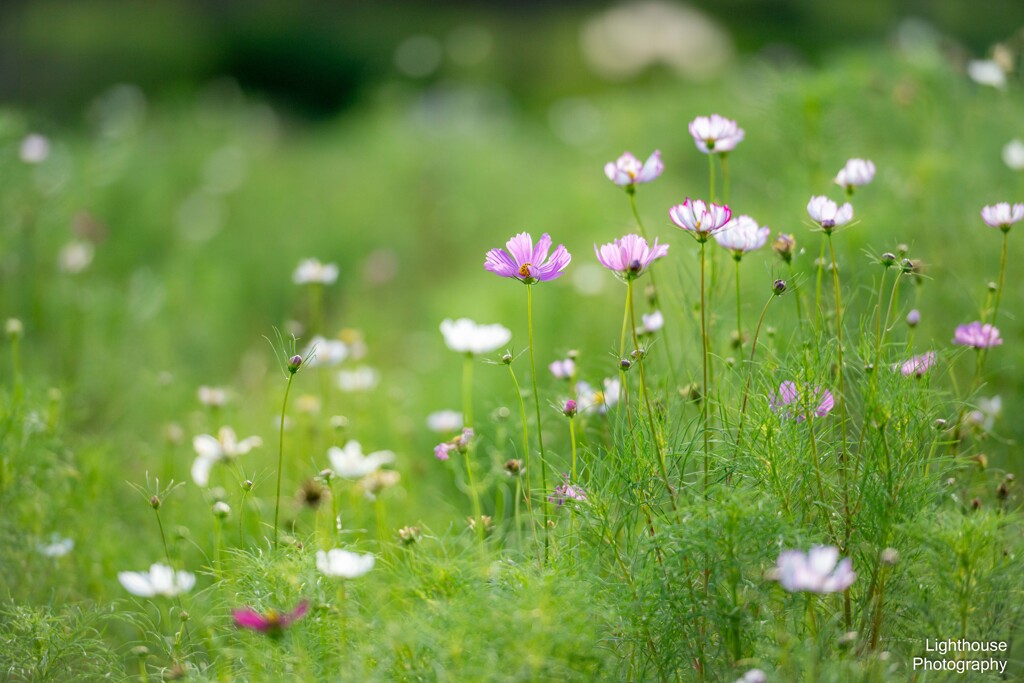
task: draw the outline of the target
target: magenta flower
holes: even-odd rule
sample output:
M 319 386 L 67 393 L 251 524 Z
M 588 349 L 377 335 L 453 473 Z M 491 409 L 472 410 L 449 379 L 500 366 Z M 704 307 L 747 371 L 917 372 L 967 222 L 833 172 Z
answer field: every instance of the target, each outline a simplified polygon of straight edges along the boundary
M 997 328 L 989 324 L 982 324 L 979 320 L 965 325 L 961 325 L 956 328 L 953 344 L 968 346 L 979 349 L 1001 345 L 1003 341 Z
M 728 206 L 705 202 L 701 200 L 692 200 L 688 197 L 683 204 L 673 206 L 669 210 L 669 217 L 675 225 L 682 229 L 692 232 L 699 242 L 706 242 L 709 235 L 722 228 L 732 219 L 732 212 Z
M 724 154 L 731 151 L 744 139 L 745 133 L 743 129 L 739 128 L 736 122 L 716 114 L 709 116 L 699 116 L 689 123 L 689 131 L 698 149 L 705 154 L 715 153 Z
M 605 173 L 609 180 L 631 192 L 635 190 L 636 185 L 649 182 L 660 176 L 664 167 L 659 150 L 655 150 L 643 164 L 629 152 L 623 153 L 616 161 L 607 163 L 604 168 Z
M 569 483 L 569 474 L 563 474 L 563 483 L 555 488 L 552 495 L 547 497 L 548 502 L 554 503 L 560 507 L 568 501 L 574 501 L 583 502 L 587 500 L 585 492 L 578 486 Z
M 876 171 L 875 166 L 872 161 L 856 158 L 847 161 L 843 168 L 838 172 L 834 180 L 836 184 L 844 188 L 848 193 L 852 192 L 854 187 L 866 185 L 870 183 L 873 179 Z
M 899 369 L 903 376 L 911 376 L 922 377 L 936 362 L 936 354 L 930 351 L 924 354 L 914 356 L 901 364 L 896 364 L 893 369 Z
M 779 414 L 785 406 L 795 405 L 798 409 L 795 413 L 791 409 L 785 412 L 786 416 L 801 422 L 807 418 L 806 409 L 807 405 L 814 405 L 813 416 L 818 417 L 825 417 L 834 408 L 834 399 L 829 391 L 820 387 L 814 387 L 809 398 L 805 398 L 795 382 L 785 381 L 780 384 L 779 391 L 770 398 L 770 408 Z
M 853 208 L 851 204 L 845 203 L 839 207 L 835 202 L 824 196 L 813 196 L 809 201 L 807 208 L 809 216 L 822 227 L 825 232 L 831 232 L 834 228 L 843 226 L 851 221 L 853 217 Z
M 309 604 L 308 600 L 302 600 L 291 612 L 281 613 L 275 610 L 270 610 L 265 613 L 261 613 L 251 608 L 244 608 L 233 610 L 232 615 L 236 626 L 261 632 L 273 637 L 280 636 L 285 629 L 308 612 Z
M 613 271 L 624 280 L 634 279 L 642 275 L 654 261 L 667 255 L 669 245 L 659 245 L 656 237 L 653 245 L 648 245 L 647 240 L 636 234 L 629 234 L 611 243 L 604 244 L 599 248 L 595 245 L 595 253 L 599 262 L 605 267 Z
M 981 211 L 981 216 L 985 222 L 991 227 L 1000 229 L 1005 232 L 1009 231 L 1010 227 L 1024 218 L 1024 203 L 1017 203 L 1012 206 L 1006 202 L 1002 202 L 997 204 L 984 207 Z
M 502 277 L 514 278 L 526 284 L 533 284 L 539 281 L 550 281 L 560 276 L 571 260 L 571 254 L 560 244 L 549 258 L 548 254 L 551 246 L 551 239 L 545 232 L 534 246 L 531 234 L 523 232 L 516 235 L 507 242 L 507 251 L 496 247 L 487 253 L 484 265 L 485 269 Z
M 762 248 L 766 243 L 771 230 L 767 227 L 762 227 L 752 218 L 746 215 L 742 215 L 731 220 L 720 230 L 713 235 L 719 245 L 733 252 L 734 257 L 738 260 L 747 252 Z

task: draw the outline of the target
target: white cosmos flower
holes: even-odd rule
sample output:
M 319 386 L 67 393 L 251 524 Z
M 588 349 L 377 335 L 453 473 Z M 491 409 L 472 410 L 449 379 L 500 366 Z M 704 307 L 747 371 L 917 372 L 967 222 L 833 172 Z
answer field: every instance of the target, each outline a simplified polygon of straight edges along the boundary
M 201 403 L 209 407 L 222 407 L 227 403 L 228 399 L 227 390 L 221 387 L 200 386 L 198 390 L 198 398 Z
M 505 345 L 511 338 L 511 331 L 499 324 L 481 325 L 467 318 L 461 318 L 456 320 L 446 319 L 440 324 L 440 330 L 449 349 L 458 352 L 478 355 L 492 352 Z
M 463 418 L 461 412 L 450 410 L 443 410 L 434 412 L 427 416 L 426 423 L 428 428 L 432 431 L 438 433 L 445 433 L 454 432 L 460 429 L 463 425 Z
M 719 231 L 712 233 L 712 235 L 719 245 L 732 251 L 736 257 L 741 257 L 744 253 L 762 248 L 766 243 L 771 230 L 767 227 L 762 227 L 752 218 L 746 215 L 742 215 L 732 219 Z
M 395 457 L 394 453 L 390 451 L 379 451 L 364 456 L 361 445 L 358 441 L 349 440 L 343 448 L 331 447 L 328 452 L 331 468 L 335 475 L 342 478 L 355 479 L 361 478 L 375 472 L 383 465 L 393 462 Z
M 339 273 L 339 269 L 337 265 L 332 263 L 324 264 L 316 259 L 307 259 L 300 262 L 293 274 L 293 282 L 298 285 L 315 283 L 327 285 L 332 284 L 337 280 Z
M 608 409 L 614 407 L 618 402 L 621 389 L 620 379 L 614 378 L 605 378 L 603 382 L 603 390 L 597 390 L 585 381 L 581 381 L 576 384 L 577 404 L 579 412 L 593 410 L 600 414 L 606 413 Z
M 1007 82 L 1006 77 L 1006 73 L 998 63 L 992 60 L 973 60 L 967 63 L 967 73 L 972 80 L 979 84 L 999 88 L 1004 88 Z
M 854 158 L 848 160 L 844 166 L 837 174 L 834 181 L 839 186 L 849 190 L 857 186 L 861 186 L 869 184 L 874 178 L 876 171 L 875 165 L 872 161 L 858 158 Z
M 64 557 L 74 549 L 74 540 L 55 533 L 50 536 L 48 543 L 40 543 L 37 547 L 39 553 L 47 557 L 54 558 Z
M 664 324 L 664 316 L 660 310 L 656 310 L 648 314 L 641 314 L 642 322 L 641 329 L 637 332 L 644 334 L 651 334 L 663 328 Z
M 1019 139 L 1013 139 L 1002 148 L 1002 158 L 1004 162 L 1010 169 L 1018 171 L 1024 170 L 1024 142 Z
M 834 228 L 842 226 L 850 222 L 853 218 L 853 206 L 848 202 L 840 206 L 830 199 L 824 196 L 813 196 L 807 206 L 808 215 L 827 232 L 831 232 Z
M 181 570 L 177 572 L 167 565 L 156 563 L 150 566 L 149 572 L 118 572 L 118 580 L 126 590 L 134 595 L 142 597 L 153 597 L 158 596 L 173 597 L 181 593 L 189 591 L 195 584 L 195 575 L 190 572 Z
M 786 591 L 793 592 L 831 593 L 845 591 L 856 580 L 856 574 L 852 569 L 852 564 L 849 558 L 839 561 L 839 550 L 831 546 L 814 546 L 806 554 L 800 551 L 793 550 L 781 552 L 777 562 L 777 573 L 779 582 Z
M 327 339 L 322 336 L 318 335 L 313 337 L 302 352 L 303 365 L 307 367 L 324 367 L 337 365 L 347 359 L 350 354 L 349 347 L 342 341 L 334 339 Z
M 86 269 L 92 262 L 94 254 L 94 248 L 91 243 L 83 240 L 73 240 L 65 245 L 61 250 L 58 257 L 58 264 L 59 268 L 62 272 L 74 275 L 79 273 Z
M 373 568 L 375 561 L 375 556 L 371 554 L 361 554 L 339 549 L 332 549 L 328 551 L 318 551 L 316 555 L 316 564 L 319 571 L 328 576 L 350 579 L 357 578 L 367 573 Z
M 347 393 L 365 391 L 369 391 L 376 387 L 379 382 L 379 374 L 374 368 L 363 365 L 350 370 L 340 370 L 337 377 L 339 387 L 342 391 Z
M 234 430 L 229 427 L 222 427 L 219 431 L 217 437 L 207 434 L 196 435 L 193 440 L 193 446 L 197 456 L 192 467 L 191 474 L 196 485 L 205 487 L 208 483 L 210 471 L 215 463 L 222 460 L 230 460 L 247 453 L 251 450 L 262 445 L 262 438 L 254 436 L 238 441 Z

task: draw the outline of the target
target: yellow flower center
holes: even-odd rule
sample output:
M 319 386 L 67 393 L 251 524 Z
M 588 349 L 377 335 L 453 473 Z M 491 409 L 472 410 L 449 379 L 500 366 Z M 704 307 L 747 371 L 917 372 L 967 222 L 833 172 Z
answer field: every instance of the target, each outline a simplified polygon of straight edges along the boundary
M 524 277 L 529 277 L 530 273 L 529 268 L 533 265 L 530 263 L 525 263 L 519 267 L 519 274 Z

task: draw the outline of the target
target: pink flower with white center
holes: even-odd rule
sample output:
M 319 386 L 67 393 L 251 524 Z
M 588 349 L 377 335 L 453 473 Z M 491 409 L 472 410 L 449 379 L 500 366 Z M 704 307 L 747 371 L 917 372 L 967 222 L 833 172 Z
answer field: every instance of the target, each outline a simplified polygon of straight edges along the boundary
M 981 211 L 981 216 L 985 222 L 991 227 L 1000 229 L 1004 232 L 1008 231 L 1014 223 L 1021 221 L 1024 217 L 1024 203 L 1017 203 L 1012 206 L 1006 202 L 1002 202 L 997 204 L 984 207 Z
M 309 604 L 308 600 L 302 600 L 292 611 L 283 613 L 272 609 L 262 613 L 248 607 L 232 610 L 232 616 L 236 627 L 249 629 L 264 633 L 271 637 L 279 637 L 285 629 L 308 612 Z
M 571 380 L 575 375 L 575 361 L 571 358 L 567 358 L 554 361 L 548 366 L 551 373 L 556 379 Z
M 732 251 L 735 259 L 740 260 L 745 253 L 761 248 L 765 245 L 770 234 L 770 228 L 759 226 L 754 219 L 746 215 L 742 215 L 731 220 L 720 230 L 713 235 L 719 245 Z
M 689 123 L 689 131 L 698 149 L 705 154 L 715 153 L 724 154 L 731 151 L 744 139 L 745 133 L 743 129 L 739 128 L 736 122 L 716 114 L 709 116 L 699 116 Z
M 863 186 L 869 184 L 873 179 L 876 172 L 876 168 L 872 161 L 858 158 L 854 158 L 847 161 L 843 168 L 838 172 L 834 180 L 836 184 L 845 189 L 848 193 L 852 193 L 855 187 Z
M 840 206 L 830 199 L 824 196 L 813 196 L 807 206 L 808 215 L 827 233 L 850 222 L 853 218 L 853 206 L 847 202 Z
M 844 591 L 850 587 L 858 575 L 852 570 L 852 563 L 849 558 L 839 559 L 839 550 L 831 546 L 815 546 L 808 553 L 792 550 L 782 552 L 778 558 L 776 571 L 779 582 L 786 591 L 793 592 L 834 593 Z
M 1001 345 L 1003 341 L 997 328 L 990 324 L 983 324 L 979 321 L 975 321 L 968 324 L 957 326 L 953 343 L 959 345 L 972 347 L 976 349 L 988 348 Z
M 623 280 L 632 280 L 643 274 L 654 261 L 666 256 L 670 245 L 659 245 L 656 237 L 653 245 L 648 245 L 647 240 L 636 234 L 630 234 L 614 241 L 603 245 L 599 248 L 595 245 L 595 253 L 599 262 L 605 267 L 613 271 Z
M 709 235 L 721 229 L 728 224 L 732 217 L 731 209 L 727 206 L 687 198 L 683 204 L 673 206 L 669 210 L 669 217 L 676 226 L 692 233 L 699 242 L 706 242 Z
M 807 405 L 813 406 L 812 416 L 817 417 L 824 417 L 834 408 L 834 399 L 829 391 L 820 387 L 814 387 L 809 398 L 805 397 L 794 381 L 785 381 L 780 384 L 779 391 L 770 398 L 770 406 L 773 411 L 780 413 L 784 407 L 792 405 L 797 408 L 797 412 L 788 409 L 785 413 L 786 417 L 795 418 L 797 422 L 803 422 L 807 417 Z
M 513 236 L 506 244 L 507 250 L 499 248 L 492 249 L 487 253 L 484 265 L 485 269 L 502 277 L 514 278 L 528 285 L 541 281 L 549 281 L 560 277 L 571 260 L 571 254 L 560 244 L 550 256 L 551 239 L 547 232 L 543 234 L 534 247 L 532 236 L 525 232 Z
M 894 365 L 894 370 L 897 369 L 901 372 L 903 376 L 909 376 L 922 377 L 936 362 L 936 354 L 930 351 L 924 354 L 914 356 L 902 363 Z
M 661 159 L 659 150 L 655 150 L 643 164 L 629 152 L 623 153 L 616 161 L 607 163 L 604 168 L 606 176 L 617 185 L 624 187 L 630 192 L 635 191 L 636 185 L 649 182 L 660 176 L 664 167 Z

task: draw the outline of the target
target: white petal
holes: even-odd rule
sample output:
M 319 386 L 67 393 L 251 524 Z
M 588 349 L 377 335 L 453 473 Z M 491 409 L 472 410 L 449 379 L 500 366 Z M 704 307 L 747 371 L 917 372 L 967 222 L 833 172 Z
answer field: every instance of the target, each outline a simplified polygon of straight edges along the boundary
M 217 460 L 224 456 L 224 450 L 220 442 L 213 436 L 206 434 L 201 434 L 193 438 L 193 447 L 196 453 L 201 457 Z
M 134 595 L 142 597 L 153 597 L 155 592 L 147 574 L 136 572 L 119 572 L 118 577 L 119 581 L 126 590 Z

